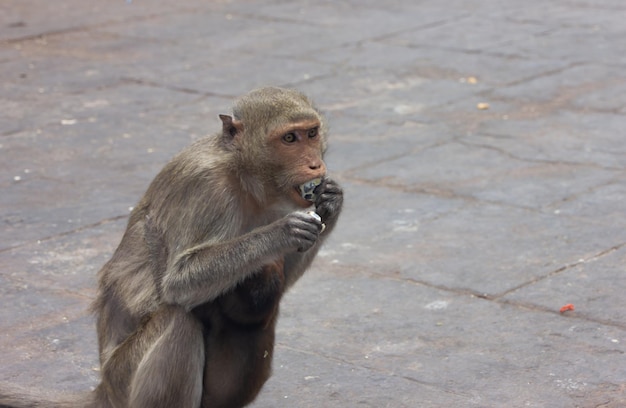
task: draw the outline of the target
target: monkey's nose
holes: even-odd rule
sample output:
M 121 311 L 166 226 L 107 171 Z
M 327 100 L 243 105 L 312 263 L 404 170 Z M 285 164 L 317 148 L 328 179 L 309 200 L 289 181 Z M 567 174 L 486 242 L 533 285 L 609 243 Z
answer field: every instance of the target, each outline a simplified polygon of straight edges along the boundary
M 325 165 L 324 165 L 323 161 L 319 160 L 321 161 L 316 161 L 312 162 L 309 164 L 309 168 L 312 170 L 319 170 L 323 168 L 324 168 Z

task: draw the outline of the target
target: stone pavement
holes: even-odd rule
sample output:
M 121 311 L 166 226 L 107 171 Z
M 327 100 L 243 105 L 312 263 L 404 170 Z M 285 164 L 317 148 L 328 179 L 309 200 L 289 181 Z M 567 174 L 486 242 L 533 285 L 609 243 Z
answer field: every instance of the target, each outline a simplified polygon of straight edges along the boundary
M 87 390 L 98 382 L 94 321 L 86 309 L 95 293 L 95 274 L 119 242 L 129 212 L 161 166 L 190 141 L 219 129 L 218 113 L 228 113 L 233 98 L 261 85 L 295 86 L 309 94 L 327 114 L 332 132 L 327 164 L 345 188 L 346 206 L 338 229 L 308 273 L 283 301 L 274 372 L 254 407 L 625 407 L 626 395 L 626 3 L 622 0 L 310 1 L 166 1 L 3 0 L 0 11 L 0 380 L 45 389 Z M 574 311 L 558 312 L 568 302 L 576 306 Z

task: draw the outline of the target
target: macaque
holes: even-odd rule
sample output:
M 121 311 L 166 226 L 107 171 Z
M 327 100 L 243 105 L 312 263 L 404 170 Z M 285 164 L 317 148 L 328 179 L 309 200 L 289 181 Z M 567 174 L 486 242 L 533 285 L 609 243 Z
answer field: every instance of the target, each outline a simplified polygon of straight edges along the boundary
M 323 157 L 327 147 L 327 132 L 323 118 L 307 97 L 297 91 L 272 87 L 255 90 L 235 102 L 232 115 L 220 115 L 222 130 L 218 134 L 198 141 L 174 157 L 155 178 L 131 215 L 124 235 L 115 253 L 99 272 L 99 291 L 92 308 L 96 315 L 102 381 L 94 391 L 80 401 L 58 402 L 33 402 L 33 397 L 7 394 L 0 389 L 0 407 L 186 408 L 241 407 L 253 401 L 270 375 L 279 302 L 284 292 L 293 285 L 309 266 L 326 238 L 332 231 L 341 212 L 343 197 L 342 188 L 327 174 Z

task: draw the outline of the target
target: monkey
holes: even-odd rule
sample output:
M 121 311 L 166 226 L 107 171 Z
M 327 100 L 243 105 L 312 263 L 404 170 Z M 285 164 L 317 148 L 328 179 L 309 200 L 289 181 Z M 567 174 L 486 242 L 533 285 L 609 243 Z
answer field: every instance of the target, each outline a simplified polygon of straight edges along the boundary
M 0 407 L 183 408 L 243 407 L 254 400 L 270 376 L 279 306 L 282 296 L 304 273 L 335 226 L 342 209 L 343 189 L 328 175 L 324 158 L 329 140 L 325 119 L 309 98 L 297 90 L 274 87 L 255 89 L 235 101 L 231 115 L 220 115 L 221 131 L 197 141 L 180 152 L 158 173 L 137 205 L 133 208 L 120 243 L 110 259 L 98 273 L 98 292 L 92 307 L 96 320 L 101 379 L 94 391 L 70 401 L 37 401 L 25 393 L 4 391 L 0 386 Z M 304 194 L 302 185 L 307 184 L 312 193 Z

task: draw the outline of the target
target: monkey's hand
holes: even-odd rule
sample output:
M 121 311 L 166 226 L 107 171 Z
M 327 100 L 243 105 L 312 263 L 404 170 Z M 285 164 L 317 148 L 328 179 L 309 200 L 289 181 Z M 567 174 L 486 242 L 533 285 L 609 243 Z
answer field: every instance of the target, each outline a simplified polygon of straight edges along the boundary
M 279 221 L 287 248 L 291 248 L 300 252 L 304 252 L 311 248 L 317 241 L 322 229 L 322 223 L 321 219 L 317 214 L 298 211 L 289 214 Z
M 315 202 L 316 212 L 321 218 L 323 223 L 329 228 L 333 227 L 341 211 L 343 203 L 343 189 L 332 179 L 328 177 L 324 179 L 324 183 L 316 189 L 317 198 Z

